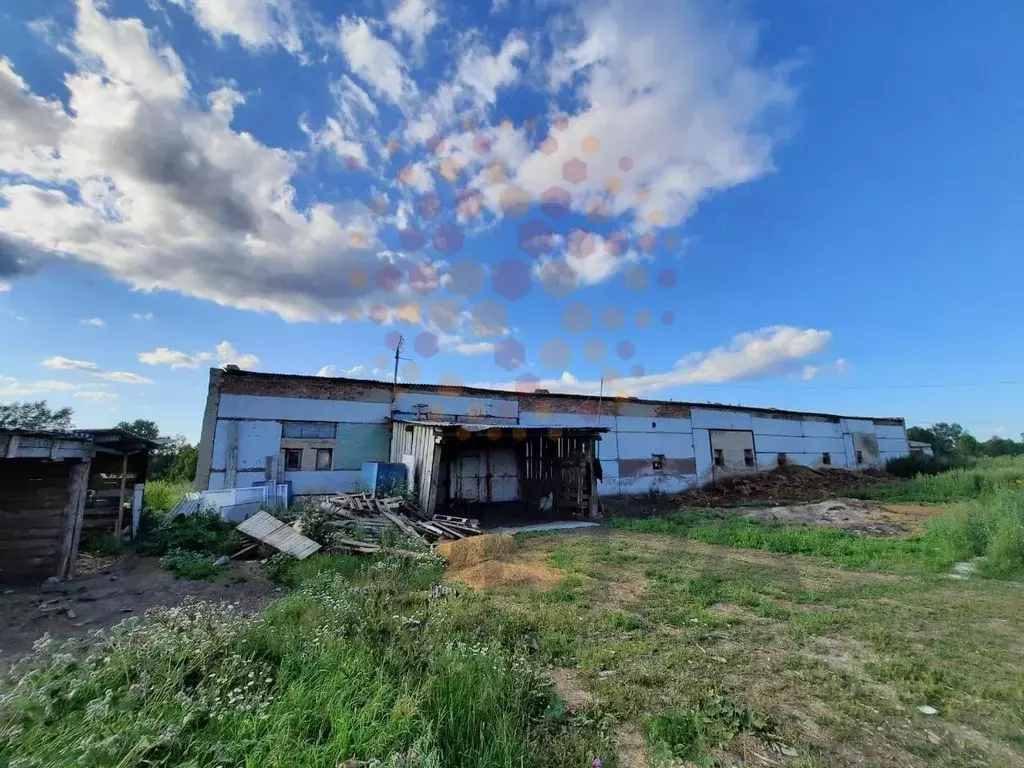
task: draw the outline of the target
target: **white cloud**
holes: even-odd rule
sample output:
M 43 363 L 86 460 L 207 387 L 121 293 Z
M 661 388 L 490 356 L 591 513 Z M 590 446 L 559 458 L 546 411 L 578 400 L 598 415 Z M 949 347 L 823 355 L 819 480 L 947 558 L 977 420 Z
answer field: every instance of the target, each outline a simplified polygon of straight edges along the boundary
M 821 367 L 817 365 L 808 365 L 803 368 L 800 375 L 801 380 L 809 381 L 815 378 L 821 371 Z
M 492 0 L 490 10 L 491 13 L 494 14 L 500 13 L 508 9 L 510 0 Z
M 401 54 L 388 42 L 376 36 L 367 20 L 361 18 L 341 17 L 339 24 L 339 45 L 351 69 L 361 78 L 371 85 L 376 92 L 384 95 L 397 105 L 406 102 L 417 93 L 416 84 L 409 78 L 405 62 Z
M 342 319 L 349 308 L 393 301 L 396 293 L 379 290 L 373 281 L 357 283 L 349 278 L 354 271 L 373 274 L 387 263 L 404 268 L 404 256 L 386 251 L 377 235 L 377 222 L 363 203 L 311 203 L 300 209 L 292 182 L 302 158 L 296 153 L 269 147 L 231 128 L 224 99 L 218 97 L 209 112 L 202 109 L 203 100 L 192 91 L 179 58 L 170 48 L 156 46 L 139 19 L 108 19 L 92 0 L 77 0 L 78 14 L 73 39 L 74 70 L 65 76 L 70 108 L 33 96 L 6 60 L 0 70 L 0 280 L 27 273 L 54 256 L 70 256 L 103 269 L 140 290 L 172 290 L 239 308 L 274 312 L 289 320 Z
M 97 327 L 105 327 L 105 321 L 98 317 L 93 317 L 91 318 L 79 320 L 81 324 Z
M 400 0 L 399 4 L 388 14 L 387 21 L 396 31 L 399 37 L 405 36 L 411 39 L 416 49 L 422 50 L 426 40 L 430 33 L 439 22 L 439 18 L 433 0 Z
M 11 283 L 4 281 L 0 281 L 0 293 L 10 292 L 11 288 Z
M 594 198 L 606 200 L 613 215 L 631 214 L 638 230 L 675 225 L 685 220 L 702 200 L 716 192 L 755 179 L 772 169 L 771 152 L 778 136 L 770 130 L 772 112 L 790 105 L 794 94 L 787 81 L 789 67 L 766 67 L 756 64 L 757 34 L 755 26 L 740 19 L 714 18 L 713 6 L 664 0 L 611 1 L 581 5 L 578 22 L 581 33 L 573 43 L 556 27 L 554 42 L 558 51 L 548 70 L 554 92 L 569 88 L 584 105 L 551 135 L 558 146 L 548 153 L 535 151 L 516 169 L 515 182 L 535 195 L 557 184 L 571 191 L 573 208 L 584 211 Z M 567 185 L 562 165 L 575 158 L 587 163 L 587 179 Z M 617 179 L 622 188 L 611 195 L 605 190 L 609 179 Z
M 98 402 L 112 404 L 116 402 L 118 397 L 117 393 L 104 390 L 84 390 L 73 393 L 75 397 L 83 397 Z
M 133 313 L 132 315 L 133 319 L 144 321 L 151 321 L 155 315 L 151 312 L 146 312 L 144 313 Z
M 195 18 L 195 22 L 220 43 L 225 37 L 236 36 L 242 45 L 251 49 L 259 49 L 277 45 L 294 54 L 302 53 L 302 44 L 297 16 L 291 0 L 169 0 L 185 9 Z
M 354 378 L 363 377 L 366 372 L 365 366 L 361 365 L 356 365 L 348 369 L 329 364 L 322 367 L 315 375 L 319 377 L 347 377 Z
M 99 371 L 100 367 L 94 362 L 76 360 L 67 358 L 62 356 L 53 356 L 43 360 L 40 364 L 46 367 L 59 370 L 64 369 L 69 369 L 89 371 Z
M 203 362 L 216 359 L 218 365 L 223 366 L 232 364 L 247 369 L 256 367 L 259 363 L 259 359 L 256 355 L 249 353 L 240 353 L 226 340 L 217 344 L 214 352 L 201 352 L 191 355 L 182 351 L 164 347 L 158 347 L 150 352 L 142 352 L 137 355 L 138 360 L 145 364 L 155 366 L 166 365 L 172 369 L 196 369 Z
M 99 372 L 94 374 L 99 378 L 119 383 L 132 384 L 151 384 L 155 382 L 151 379 L 131 372 L 113 371 L 108 372 Z
M 368 160 L 364 147 L 357 141 L 346 138 L 345 131 L 340 121 L 332 117 L 328 117 L 322 129 L 318 131 L 312 130 L 304 121 L 300 121 L 300 129 L 306 134 L 309 139 L 311 147 L 318 149 L 326 149 L 334 153 L 339 159 L 355 161 L 364 166 Z
M 0 398 L 11 397 L 23 397 L 56 392 L 70 391 L 78 388 L 77 384 L 56 380 L 39 380 L 31 382 L 24 382 L 12 377 L 0 375 Z
M 604 384 L 604 391 L 626 396 L 641 396 L 689 385 L 709 384 L 766 377 L 785 373 L 801 366 L 802 360 L 823 353 L 833 336 L 829 331 L 782 326 L 774 326 L 736 335 L 727 347 L 719 347 L 707 352 L 696 352 L 681 358 L 670 371 L 636 377 L 623 377 Z M 597 395 L 601 389 L 601 381 L 582 381 L 567 372 L 557 379 L 539 381 L 536 386 L 554 391 Z M 508 382 L 496 384 L 479 384 L 475 386 L 511 389 L 516 385 Z
M 837 358 L 833 364 L 835 369 L 837 373 L 844 374 L 848 373 L 851 369 L 851 364 L 844 358 Z
M 239 353 L 229 342 L 225 340 L 216 345 L 216 357 L 218 361 L 222 366 L 229 365 L 236 365 L 241 368 L 246 369 L 250 369 L 258 366 L 260 361 L 259 357 L 254 354 L 248 353 Z
M 497 97 L 497 91 L 515 82 L 520 74 L 517 62 L 525 56 L 528 50 L 527 42 L 515 32 L 507 36 L 500 49 L 496 54 L 492 54 L 485 48 L 477 46 L 464 53 L 459 63 L 457 80 L 474 90 L 480 104 L 495 104 Z
M 212 358 L 212 353 L 200 353 L 196 355 L 190 355 L 184 352 L 166 347 L 158 347 L 151 352 L 145 352 L 137 354 L 137 359 L 141 362 L 148 365 L 168 365 L 171 369 L 190 368 L 197 368 L 201 361 Z

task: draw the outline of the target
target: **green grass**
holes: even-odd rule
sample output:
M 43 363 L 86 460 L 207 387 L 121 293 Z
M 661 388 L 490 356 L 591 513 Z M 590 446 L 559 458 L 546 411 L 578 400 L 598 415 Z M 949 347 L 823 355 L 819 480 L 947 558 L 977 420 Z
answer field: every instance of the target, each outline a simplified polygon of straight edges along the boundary
M 184 481 L 150 480 L 145 483 L 144 496 L 144 508 L 155 514 L 165 514 L 179 502 L 187 492 L 193 490 L 192 482 Z
M 981 557 L 980 574 L 1007 579 L 1024 579 L 1024 461 L 1017 459 L 983 461 L 975 470 L 954 470 L 935 476 L 920 476 L 909 482 L 877 485 L 859 495 L 890 502 L 958 502 L 952 507 L 927 521 L 924 534 L 903 538 L 877 538 L 830 528 L 800 527 L 753 521 L 704 510 L 685 510 L 658 519 L 615 518 L 610 526 L 623 530 L 671 535 L 721 546 L 820 557 L 843 567 L 877 571 L 926 573 L 947 571 L 957 562 Z
M 709 545 L 679 537 L 662 537 L 616 529 L 585 535 L 557 534 L 530 538 L 523 543 L 532 558 L 545 552 L 548 564 L 566 571 L 572 583 L 570 603 L 531 588 L 498 590 L 476 599 L 520 619 L 511 629 L 538 645 L 542 658 L 571 676 L 622 726 L 642 735 L 649 766 L 730 764 L 735 757 L 767 756 L 782 764 L 807 767 L 924 764 L 952 768 L 967 765 L 1024 765 L 1024 670 L 1019 663 L 1019 639 L 1024 629 L 1024 595 L 1017 584 L 978 577 L 964 583 L 912 569 L 890 576 L 832 567 L 825 559 Z M 916 711 L 924 703 L 939 709 L 930 719 Z M 795 750 L 796 758 L 781 758 L 782 746 Z
M 516 621 L 511 632 L 499 612 L 490 608 L 482 622 L 474 596 L 429 599 L 427 590 L 441 578 L 439 561 L 320 556 L 306 563 L 286 564 L 279 569 L 280 578 L 297 589 L 257 616 L 242 617 L 229 607 L 194 602 L 120 624 L 110 637 L 84 653 L 44 643 L 0 685 L 0 763 L 24 766 L 208 766 L 223 765 L 335 767 L 352 758 L 394 768 L 586 767 L 597 756 L 608 766 L 617 765 L 601 717 L 570 715 L 557 701 Z

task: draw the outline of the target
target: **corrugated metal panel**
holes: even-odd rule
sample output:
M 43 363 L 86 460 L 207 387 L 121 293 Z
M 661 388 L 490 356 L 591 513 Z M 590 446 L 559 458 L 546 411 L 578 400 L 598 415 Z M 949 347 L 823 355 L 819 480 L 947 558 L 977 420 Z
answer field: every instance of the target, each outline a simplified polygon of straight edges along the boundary
M 364 462 L 380 462 L 388 460 L 388 451 L 389 433 L 387 425 L 381 424 L 337 423 L 337 427 L 333 461 L 333 470 L 361 470 Z
M 401 463 L 404 456 L 412 455 L 413 459 L 415 489 L 420 507 L 429 514 L 433 511 L 433 505 L 436 494 L 435 483 L 436 459 L 439 455 L 439 449 L 436 442 L 436 428 L 432 424 L 396 422 L 392 426 L 391 461 Z
M 300 534 L 293 528 L 266 512 L 259 512 L 235 527 L 241 532 L 246 535 L 302 560 L 320 549 L 320 544 Z

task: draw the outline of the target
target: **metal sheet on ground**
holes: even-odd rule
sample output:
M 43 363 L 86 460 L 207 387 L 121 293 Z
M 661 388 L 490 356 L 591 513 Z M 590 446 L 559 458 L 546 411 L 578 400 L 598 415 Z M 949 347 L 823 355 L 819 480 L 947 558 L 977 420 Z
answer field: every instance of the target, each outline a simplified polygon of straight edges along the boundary
M 235 527 L 242 533 L 301 560 L 306 558 L 321 548 L 320 544 L 304 536 L 288 525 L 266 512 L 260 512 Z

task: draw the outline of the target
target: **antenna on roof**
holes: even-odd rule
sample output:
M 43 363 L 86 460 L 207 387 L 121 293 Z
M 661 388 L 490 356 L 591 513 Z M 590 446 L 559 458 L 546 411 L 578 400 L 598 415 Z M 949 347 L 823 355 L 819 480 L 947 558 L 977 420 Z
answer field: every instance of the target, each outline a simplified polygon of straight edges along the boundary
M 395 350 L 394 360 L 395 360 L 394 366 L 393 383 L 393 392 L 397 392 L 397 383 L 399 367 L 400 355 L 404 339 L 404 336 L 399 335 Z

